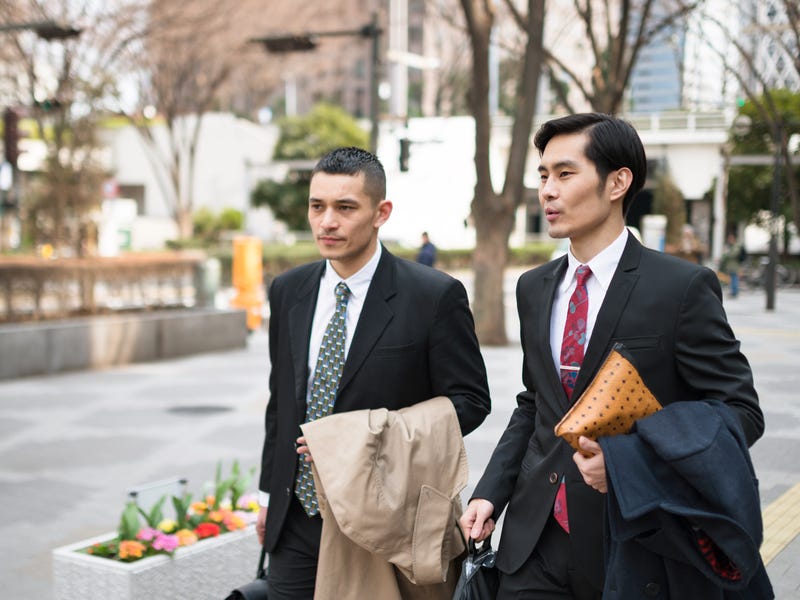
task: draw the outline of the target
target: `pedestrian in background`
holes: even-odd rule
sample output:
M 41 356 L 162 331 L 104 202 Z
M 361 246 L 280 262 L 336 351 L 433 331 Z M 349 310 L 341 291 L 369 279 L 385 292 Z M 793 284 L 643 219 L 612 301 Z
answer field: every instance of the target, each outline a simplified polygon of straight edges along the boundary
M 739 284 L 741 267 L 746 257 L 743 245 L 737 240 L 735 233 L 729 233 L 727 237 L 722 256 L 720 258 L 719 271 L 728 278 L 730 293 L 731 298 L 736 298 L 739 293 Z
M 577 453 L 553 430 L 595 376 L 612 348 L 623 343 L 642 379 L 665 408 L 641 423 L 665 414 L 669 420 L 679 417 L 670 405 L 705 409 L 707 400 L 721 404 L 721 414 L 686 420 L 686 428 L 678 435 L 670 425 L 659 430 L 663 439 L 673 440 L 678 455 L 690 432 L 705 441 L 716 439 L 720 419 L 731 420 L 745 450 L 763 434 L 764 424 L 749 365 L 731 330 L 722 306 L 720 283 L 712 270 L 642 246 L 625 227 L 625 215 L 646 177 L 646 159 L 642 142 L 631 124 L 611 116 L 593 113 L 572 115 L 544 123 L 533 140 L 541 155 L 539 201 L 552 238 L 570 238 L 568 254 L 523 274 L 516 287 L 523 353 L 523 391 L 517 395 L 517 405 L 460 521 L 465 534 L 479 540 L 486 538 L 505 509 L 505 519 L 496 562 L 500 575 L 499 600 L 530 598 L 596 600 L 614 598 L 723 598 L 723 587 L 701 573 L 701 544 L 691 546 L 702 528 L 659 509 L 661 502 L 671 502 L 672 480 L 651 483 L 657 472 L 648 455 L 627 452 L 627 457 L 645 470 L 620 478 L 610 478 L 604 443 L 641 441 L 633 432 L 594 441 L 581 435 Z M 620 542 L 608 534 L 608 527 L 624 510 L 608 492 L 633 487 L 626 499 L 640 501 L 640 491 L 648 490 L 650 502 L 632 521 L 621 520 L 630 533 L 620 553 L 607 557 L 603 543 Z M 761 586 L 747 598 L 772 598 L 764 564 L 759 564 L 735 582 L 722 578 L 723 585 Z M 756 524 L 752 544 L 760 544 L 760 511 L 752 475 L 735 479 L 756 498 L 754 505 L 744 504 L 748 519 Z M 732 458 L 708 465 L 710 477 L 730 483 Z M 699 499 L 688 508 L 700 512 L 699 494 L 694 490 L 684 498 Z M 674 537 L 687 544 L 679 550 L 665 544 Z M 758 548 L 748 547 L 745 555 L 758 562 Z M 629 562 L 606 564 L 607 559 L 622 556 Z M 713 442 L 692 449 L 715 449 Z M 698 490 L 709 484 L 701 478 Z M 750 458 L 739 455 L 741 465 Z
M 422 244 L 416 259 L 418 263 L 431 267 L 434 265 L 436 258 L 436 247 L 430 240 L 427 232 L 422 232 Z
M 378 231 L 391 215 L 393 203 L 385 198 L 385 169 L 374 155 L 358 148 L 339 148 L 322 158 L 311 172 L 308 212 L 310 227 L 323 260 L 298 267 L 275 278 L 270 288 L 269 354 L 271 367 L 260 483 L 260 511 L 256 532 L 269 553 L 270 600 L 312 600 L 315 590 L 322 526 L 301 424 L 332 413 L 383 408 L 397 411 L 441 395 L 449 399 L 464 436 L 481 424 L 491 409 L 487 379 L 464 286 L 457 280 L 441 272 L 393 256 L 378 240 Z M 343 451 L 352 438 L 343 430 L 340 441 Z M 446 520 L 447 533 L 455 533 L 451 520 Z M 359 577 L 348 568 L 342 571 L 344 576 Z

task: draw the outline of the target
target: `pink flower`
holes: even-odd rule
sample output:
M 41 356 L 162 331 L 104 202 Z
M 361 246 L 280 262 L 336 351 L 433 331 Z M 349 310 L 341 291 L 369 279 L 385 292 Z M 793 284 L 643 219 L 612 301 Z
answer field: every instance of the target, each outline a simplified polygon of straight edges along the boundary
M 150 541 L 154 539 L 160 532 L 156 529 L 148 527 L 144 527 L 137 533 L 136 538 L 143 541 Z
M 179 541 L 178 536 L 161 533 L 155 537 L 152 543 L 152 549 L 168 552 L 173 552 L 179 545 Z

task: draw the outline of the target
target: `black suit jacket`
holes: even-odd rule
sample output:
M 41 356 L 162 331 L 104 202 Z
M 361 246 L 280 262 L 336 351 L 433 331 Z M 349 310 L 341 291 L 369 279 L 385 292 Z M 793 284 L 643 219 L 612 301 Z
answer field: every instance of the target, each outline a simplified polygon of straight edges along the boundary
M 446 396 L 453 401 L 463 435 L 475 429 L 490 411 L 490 402 L 485 367 L 479 348 L 465 289 L 459 281 L 437 270 L 395 257 L 383 248 L 360 315 L 342 373 L 334 412 L 381 408 L 396 410 L 438 396 Z M 297 460 L 296 443 L 306 412 L 309 340 L 320 282 L 326 263 L 319 261 L 292 270 L 276 278 L 270 288 L 269 352 L 271 361 L 270 396 L 266 412 L 266 433 L 263 451 L 260 489 L 270 493 L 265 543 L 269 552 L 274 549 L 292 499 Z
M 644 247 L 630 235 L 596 321 L 572 397 L 577 399 L 593 377 L 615 342 L 624 344 L 647 385 L 663 405 L 680 400 L 720 400 L 735 410 L 750 446 L 763 432 L 763 419 L 748 362 L 741 353 L 722 306 L 720 285 L 715 274 L 706 268 Z M 572 558 L 588 578 L 600 588 L 603 578 L 602 534 L 605 497 L 585 484 L 572 458 L 573 449 L 552 431 L 570 406 L 553 361 L 550 345 L 550 322 L 555 291 L 566 270 L 568 259 L 563 257 L 524 274 L 517 284 L 517 299 L 524 355 L 523 380 L 525 390 L 517 396 L 518 404 L 472 497 L 489 499 L 495 506 L 495 520 L 508 504 L 496 563 L 502 572 L 513 573 L 528 559 L 550 514 L 562 475 L 566 476 Z

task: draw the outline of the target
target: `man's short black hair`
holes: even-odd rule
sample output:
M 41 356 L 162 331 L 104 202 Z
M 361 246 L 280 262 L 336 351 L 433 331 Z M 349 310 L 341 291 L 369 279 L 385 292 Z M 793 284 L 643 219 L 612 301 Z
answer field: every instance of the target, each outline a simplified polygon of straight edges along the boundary
M 612 171 L 625 167 L 629 168 L 633 176 L 633 181 L 623 200 L 623 215 L 626 214 L 635 196 L 643 187 L 647 173 L 646 155 L 640 137 L 631 124 L 624 120 L 610 115 L 599 113 L 579 113 L 551 120 L 543 124 L 534 136 L 534 144 L 541 154 L 551 139 L 556 136 L 565 134 L 584 133 L 588 136 L 589 140 L 584 151 L 586 157 L 594 163 L 602 185 Z
M 331 151 L 321 158 L 312 171 L 311 177 L 318 173 L 353 175 L 364 174 L 364 190 L 375 206 L 386 197 L 386 178 L 384 169 L 380 161 L 374 154 L 357 147 L 340 147 Z

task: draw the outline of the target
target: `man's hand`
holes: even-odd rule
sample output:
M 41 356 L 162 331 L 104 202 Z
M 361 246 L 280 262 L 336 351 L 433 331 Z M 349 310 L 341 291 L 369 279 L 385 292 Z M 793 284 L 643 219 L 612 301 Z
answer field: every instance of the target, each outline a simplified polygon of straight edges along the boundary
M 256 523 L 256 530 L 259 542 L 259 544 L 263 546 L 264 541 L 267 513 L 268 509 L 264 506 L 260 506 L 259 512 Z
M 495 522 L 491 517 L 494 511 L 494 505 L 489 501 L 484 499 L 476 498 L 471 501 L 459 520 L 459 522 L 466 538 L 472 538 L 479 542 L 482 541 L 494 531 L 495 527 Z
M 305 437 L 301 436 L 302 437 L 297 438 L 296 442 L 298 445 L 296 452 L 300 455 L 305 454 L 304 461 L 308 463 L 313 462 L 313 459 L 308 448 Z
M 577 452 L 573 455 L 573 459 L 583 477 L 586 484 L 601 493 L 607 493 L 608 490 L 607 485 L 605 464 L 602 449 L 598 442 L 592 440 L 584 436 L 580 436 L 579 443 L 582 452 Z

